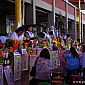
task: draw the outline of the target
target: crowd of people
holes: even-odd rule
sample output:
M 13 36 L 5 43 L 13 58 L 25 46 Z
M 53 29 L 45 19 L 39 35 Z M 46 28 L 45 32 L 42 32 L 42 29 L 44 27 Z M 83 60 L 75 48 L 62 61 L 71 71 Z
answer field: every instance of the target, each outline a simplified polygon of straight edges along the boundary
M 79 42 L 76 42 L 73 40 L 72 39 L 68 33 L 66 36 L 65 32 L 62 32 L 61 36 L 59 36 L 55 37 L 53 34 L 53 32 L 49 32 L 49 29 L 46 25 L 43 29 L 43 32 L 39 33 L 39 41 L 37 42 L 41 42 L 45 40 L 45 39 L 48 40 L 49 44 L 50 44 L 50 48 L 52 48 L 54 50 L 67 50 L 68 48 L 69 52 L 65 54 L 64 53 L 64 57 L 66 65 L 67 71 L 66 69 L 67 75 L 67 81 L 69 81 L 69 76 L 73 74 L 79 74 L 80 71 L 80 74 L 82 70 L 83 74 L 83 80 L 85 80 L 85 61 L 84 63 L 85 59 L 85 45 L 79 44 Z M 49 81 L 50 83 L 51 79 L 51 67 L 53 63 L 50 60 L 50 54 L 48 48 L 43 48 L 43 50 L 41 51 L 36 63 L 36 75 L 33 77 L 37 80 L 35 81 Z M 33 43 L 34 38 L 35 40 L 34 32 L 33 34 L 32 29 L 33 31 L 32 26 L 29 26 L 26 28 L 22 26 L 15 30 L 15 32 L 13 32 L 9 35 L 7 36 L 1 35 L 0 38 L 0 47 L 1 45 L 1 44 L 5 44 L 7 39 L 12 39 L 10 40 L 14 39 L 20 41 L 18 42 L 24 41 L 28 41 L 26 42 L 31 41 Z M 32 85 L 33 82 L 30 82 L 30 85 Z
M 65 53 L 63 57 L 64 57 L 66 65 L 66 70 L 65 68 L 66 72 L 66 76 L 65 81 L 66 79 L 65 83 L 68 84 L 72 84 L 73 80 L 72 82 L 71 75 L 80 75 L 81 82 L 82 81 L 84 81 L 85 79 L 85 47 L 83 44 L 80 49 L 81 54 L 76 51 L 75 47 L 71 47 L 68 53 Z M 37 60 L 36 67 L 36 74 L 32 80 L 30 81 L 30 85 L 32 85 L 37 82 L 39 83 L 40 82 L 44 82 L 42 81 L 47 82 L 51 83 L 52 79 L 51 73 L 52 75 L 51 71 L 51 67 L 53 64 L 50 60 L 50 54 L 48 49 L 46 48 L 45 48 L 41 51 L 40 55 Z M 83 73 L 83 75 L 81 78 L 81 73 Z M 37 83 L 36 85 L 38 85 Z

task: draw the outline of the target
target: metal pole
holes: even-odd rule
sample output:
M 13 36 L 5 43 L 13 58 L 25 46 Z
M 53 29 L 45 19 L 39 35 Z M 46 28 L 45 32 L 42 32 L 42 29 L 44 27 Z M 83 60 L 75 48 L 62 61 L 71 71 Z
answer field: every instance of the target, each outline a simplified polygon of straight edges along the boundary
M 83 30 L 84 32 L 83 26 L 83 12 L 81 16 L 82 16 L 82 40 L 83 42 L 84 38 L 83 35 L 84 37 Z
M 33 24 L 36 24 L 36 8 L 35 4 L 36 0 L 32 0 L 33 6 L 33 16 L 32 14 L 33 18 Z
M 15 15 L 16 27 L 19 25 L 21 25 L 21 0 L 15 0 Z
M 75 16 L 74 14 L 75 18 L 75 40 L 77 40 L 77 27 L 76 18 L 77 16 L 76 11 L 76 7 L 75 10 Z
M 81 15 L 80 8 L 81 10 L 80 4 L 80 0 L 78 0 L 79 7 L 78 10 L 78 40 L 79 38 L 81 43 Z
M 55 0 L 53 0 L 53 5 L 52 3 L 53 8 L 52 6 L 53 16 L 53 26 L 55 26 Z
M 66 30 L 68 34 L 68 3 L 66 1 L 66 26 L 67 30 Z
M 24 26 L 24 21 L 25 9 L 24 0 L 23 0 L 22 4 L 23 4 L 22 8 L 23 6 L 22 11 L 23 9 L 22 13 L 23 11 L 22 16 L 22 23 Z

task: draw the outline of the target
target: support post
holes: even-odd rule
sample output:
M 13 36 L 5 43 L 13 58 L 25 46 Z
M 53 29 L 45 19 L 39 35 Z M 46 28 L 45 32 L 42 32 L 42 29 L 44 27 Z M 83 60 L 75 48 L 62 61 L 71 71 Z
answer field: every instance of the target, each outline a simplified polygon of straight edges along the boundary
M 76 7 L 75 10 L 75 16 L 74 14 L 75 18 L 75 40 L 77 40 L 77 27 L 76 18 L 77 16 L 76 11 Z
M 81 43 L 81 15 L 80 8 L 81 10 L 80 4 L 80 0 L 78 0 L 78 6 L 79 4 L 78 11 L 78 38 L 80 41 Z
M 36 10 L 35 1 L 37 0 L 34 0 L 32 1 L 33 5 L 33 24 L 36 24 Z
M 68 3 L 66 1 L 66 31 L 68 34 Z
M 83 12 L 81 15 L 81 23 L 82 27 L 81 25 L 82 29 L 81 32 L 82 36 L 81 34 L 81 40 L 84 41 L 83 37 L 84 37 L 83 31 L 84 33 L 83 24 Z
M 53 2 L 52 6 L 53 18 L 53 26 L 55 26 L 55 0 L 51 1 Z
M 52 11 L 50 12 L 48 12 L 48 26 L 50 27 L 51 26 L 55 26 L 55 0 L 52 0 Z
M 22 2 L 22 23 L 24 26 L 24 21 L 25 11 L 25 7 L 24 2 L 25 4 L 24 0 Z
M 20 24 L 21 26 L 21 0 L 15 0 L 15 18 L 16 26 L 17 28 Z

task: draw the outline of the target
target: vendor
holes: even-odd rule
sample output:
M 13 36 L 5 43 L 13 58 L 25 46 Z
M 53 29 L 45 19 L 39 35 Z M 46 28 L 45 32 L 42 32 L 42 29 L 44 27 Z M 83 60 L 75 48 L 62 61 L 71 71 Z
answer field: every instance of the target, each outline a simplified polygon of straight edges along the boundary
M 33 47 L 32 48 L 36 47 L 36 39 L 34 39 L 34 35 L 32 31 L 32 26 L 30 26 L 32 25 L 28 26 L 27 25 L 26 30 L 24 34 L 24 40 L 25 40 L 29 41 L 27 42 L 29 47 Z
M 48 34 L 49 29 L 46 25 L 43 29 L 43 32 L 45 36 L 45 38 L 50 38 L 49 33 Z
M 47 43 L 49 43 L 49 44 L 47 44 L 48 46 L 47 46 L 49 48 L 50 47 L 50 49 L 53 49 L 53 43 L 52 43 L 52 39 L 51 36 L 49 35 L 49 28 L 46 26 L 43 28 L 43 33 L 45 36 L 44 37 L 47 40 Z M 46 42 L 46 41 L 45 42 Z
M 24 33 L 24 28 L 23 27 L 19 27 L 16 31 L 15 29 L 15 32 L 11 33 L 11 35 L 10 39 L 14 39 L 20 41 L 22 41 L 24 37 L 23 31 Z
M 46 39 L 48 39 L 51 44 L 51 42 L 52 40 L 48 32 L 49 30 L 49 29 L 46 25 L 43 29 L 43 34 L 44 34 Z
M 63 30 L 60 37 L 62 40 L 67 38 L 67 36 L 66 36 L 64 31 Z
M 26 30 L 26 31 L 24 35 L 26 38 L 34 38 L 34 34 L 32 32 L 32 26 L 29 26 Z

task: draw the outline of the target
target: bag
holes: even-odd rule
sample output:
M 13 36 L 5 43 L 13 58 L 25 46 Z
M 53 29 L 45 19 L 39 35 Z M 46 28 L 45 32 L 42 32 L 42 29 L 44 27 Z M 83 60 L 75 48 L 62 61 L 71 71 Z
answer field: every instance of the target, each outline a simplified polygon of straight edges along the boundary
M 34 66 L 32 67 L 32 71 L 31 69 L 30 75 L 34 77 L 36 76 L 36 65 L 38 58 L 37 56 Z
M 35 76 L 36 74 L 36 66 L 33 66 L 31 71 L 30 74 L 31 76 Z

